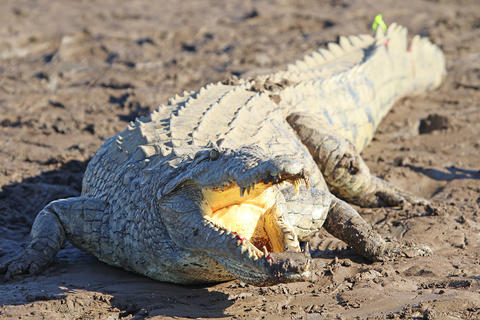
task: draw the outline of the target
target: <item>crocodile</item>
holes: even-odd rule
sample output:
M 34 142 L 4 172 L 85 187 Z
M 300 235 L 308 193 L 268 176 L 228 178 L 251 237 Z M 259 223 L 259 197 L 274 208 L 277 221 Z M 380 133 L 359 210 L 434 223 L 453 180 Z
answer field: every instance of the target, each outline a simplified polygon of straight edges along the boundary
M 417 36 L 407 42 L 407 29 L 392 23 L 386 31 L 378 29 L 374 34 L 344 37 L 290 65 L 286 70 L 249 79 L 231 79 L 206 86 L 195 92 L 186 92 L 171 99 L 148 116 L 138 118 L 123 131 L 107 139 L 90 161 L 84 175 L 81 196 L 51 201 L 37 216 L 32 226 L 29 243 L 19 256 L 0 265 L 0 270 L 7 279 L 20 274 L 41 272 L 51 263 L 67 239 L 75 246 L 94 255 L 101 261 L 157 280 L 182 284 L 211 283 L 236 279 L 258 286 L 305 280 L 311 277 L 311 259 L 308 241 L 322 228 L 346 243 L 369 261 L 383 261 L 400 256 L 428 255 L 432 251 L 425 245 L 406 244 L 396 240 L 385 240 L 357 212 L 350 204 L 366 207 L 396 206 L 404 203 L 425 204 L 426 200 L 416 197 L 373 175 L 359 154 L 372 139 L 377 126 L 395 102 L 406 95 L 423 93 L 439 86 L 445 74 L 445 60 L 442 51 L 427 39 Z

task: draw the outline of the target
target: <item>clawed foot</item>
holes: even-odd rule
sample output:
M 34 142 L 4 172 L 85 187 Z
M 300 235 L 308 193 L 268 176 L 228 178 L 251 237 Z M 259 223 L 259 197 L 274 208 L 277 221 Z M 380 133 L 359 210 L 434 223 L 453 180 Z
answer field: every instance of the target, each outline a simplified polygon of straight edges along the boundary
M 364 199 L 360 199 L 359 202 L 363 202 L 363 206 L 368 207 L 400 206 L 401 205 L 407 203 L 414 205 L 426 205 L 431 204 L 427 200 L 413 195 L 396 187 L 389 183 L 379 178 L 375 177 L 374 176 L 373 181 L 376 187 L 376 191 L 372 194 L 364 196 Z
M 4 280 L 10 280 L 15 276 L 21 274 L 36 274 L 43 270 L 50 262 L 50 259 L 46 259 L 45 255 L 43 253 L 39 253 L 32 249 L 28 247 L 22 254 L 11 260 L 0 264 L 0 274 L 5 273 Z
M 395 260 L 400 257 L 412 258 L 420 256 L 429 256 L 433 255 L 433 252 L 428 245 L 419 245 L 403 243 L 394 241 L 389 243 L 387 248 L 383 255 L 377 257 L 378 261 L 390 261 Z
M 390 193 L 380 191 L 375 194 L 378 199 L 378 203 L 380 207 L 387 206 L 398 206 L 407 203 L 415 205 L 428 205 L 429 203 L 428 201 L 422 198 L 414 196 L 406 192 L 400 192 L 398 191 L 394 193 Z

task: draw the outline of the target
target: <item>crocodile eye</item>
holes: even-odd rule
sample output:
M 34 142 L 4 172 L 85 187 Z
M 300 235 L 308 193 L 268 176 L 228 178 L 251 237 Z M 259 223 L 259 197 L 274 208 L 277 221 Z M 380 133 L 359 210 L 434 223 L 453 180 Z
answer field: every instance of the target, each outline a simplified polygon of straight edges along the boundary
M 217 160 L 218 159 L 220 155 L 218 150 L 212 149 L 209 154 L 209 159 L 213 161 Z

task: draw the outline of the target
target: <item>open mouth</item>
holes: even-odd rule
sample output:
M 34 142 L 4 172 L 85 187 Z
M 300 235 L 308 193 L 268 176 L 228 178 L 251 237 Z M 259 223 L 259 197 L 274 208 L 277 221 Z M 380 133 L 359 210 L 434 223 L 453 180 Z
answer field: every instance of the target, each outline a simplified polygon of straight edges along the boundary
M 303 180 L 308 188 L 308 180 L 302 175 L 289 176 L 283 177 L 273 177 L 272 181 L 255 183 L 246 188 L 240 187 L 235 183 L 219 188 L 206 188 L 202 190 L 204 198 L 202 206 L 205 219 L 221 229 L 237 241 L 237 245 L 248 250 L 249 256 L 255 260 L 264 257 L 268 260 L 270 252 L 278 252 L 293 251 L 300 252 L 300 246 L 294 229 L 287 221 L 284 216 L 284 211 L 278 201 L 279 190 L 273 186 L 285 183 L 291 183 L 297 193 Z

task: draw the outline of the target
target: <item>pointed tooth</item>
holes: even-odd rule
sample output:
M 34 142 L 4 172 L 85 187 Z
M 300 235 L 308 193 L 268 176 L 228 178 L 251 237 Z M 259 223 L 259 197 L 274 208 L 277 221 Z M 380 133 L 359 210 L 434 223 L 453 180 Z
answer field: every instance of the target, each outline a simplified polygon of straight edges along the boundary
M 310 246 L 308 242 L 307 242 L 305 246 L 304 252 L 305 256 L 310 257 L 311 257 L 310 252 Z
M 243 197 L 245 193 L 245 188 L 241 187 L 240 190 L 240 196 Z
M 301 178 L 297 178 L 296 180 L 296 184 L 299 186 L 301 186 L 302 180 Z
M 250 186 L 248 186 L 246 190 L 248 195 L 250 194 Z
M 301 184 L 301 179 L 299 178 L 294 180 L 291 183 L 294 188 L 296 195 L 300 194 L 299 193 L 299 188 Z
M 299 188 L 297 184 L 294 184 L 294 189 L 297 196 L 299 195 Z
M 269 254 L 267 249 L 266 246 L 263 246 L 262 250 L 263 249 L 264 258 L 265 257 L 269 256 L 267 255 Z

